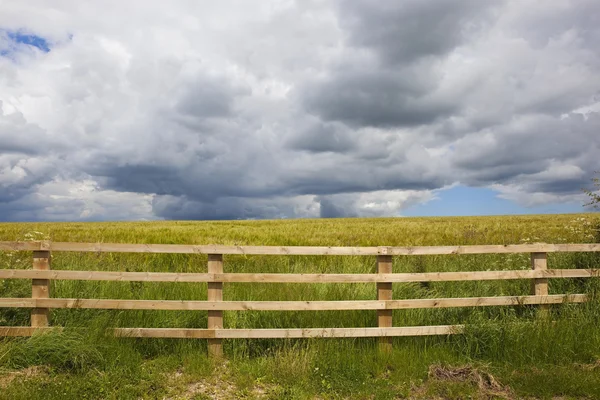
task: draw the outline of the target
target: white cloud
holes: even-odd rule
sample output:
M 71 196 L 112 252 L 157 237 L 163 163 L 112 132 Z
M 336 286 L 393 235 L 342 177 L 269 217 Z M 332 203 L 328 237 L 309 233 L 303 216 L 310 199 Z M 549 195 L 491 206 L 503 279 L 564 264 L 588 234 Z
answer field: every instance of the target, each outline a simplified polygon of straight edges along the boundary
M 355 2 L 226 1 L 64 2 L 50 5 L 43 1 L 26 0 L 4 4 L 0 19 L 0 32 L 20 31 L 46 38 L 51 50 L 47 52 L 16 43 L 4 33 L 0 39 L 0 117 L 0 219 L 254 218 L 332 215 L 398 215 L 409 205 L 426 202 L 440 189 L 456 183 L 498 189 L 503 197 L 527 205 L 581 200 L 580 188 L 600 166 L 600 118 L 597 107 L 600 90 L 600 56 L 597 51 L 600 29 L 592 17 L 600 12 L 598 1 L 548 1 L 542 10 L 534 0 L 387 3 Z M 431 29 L 437 20 L 444 31 Z

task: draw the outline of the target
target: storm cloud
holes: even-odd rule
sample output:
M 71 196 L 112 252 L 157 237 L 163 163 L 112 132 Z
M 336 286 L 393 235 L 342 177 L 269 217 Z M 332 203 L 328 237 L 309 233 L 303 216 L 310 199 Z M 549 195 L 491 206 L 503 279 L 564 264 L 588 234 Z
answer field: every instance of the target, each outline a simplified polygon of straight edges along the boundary
M 407 208 L 433 200 L 439 192 L 456 185 L 490 188 L 505 198 L 525 206 L 580 201 L 582 188 L 600 167 L 600 45 L 599 2 L 591 0 L 549 0 L 542 7 L 534 0 L 455 0 L 384 2 L 363 1 L 301 2 L 126 2 L 106 1 L 101 8 L 92 4 L 48 6 L 44 1 L 27 0 L 4 5 L 0 18 L 0 220 L 211 219 L 382 216 L 398 216 Z
M 349 44 L 374 50 L 385 63 L 394 64 L 410 63 L 422 57 L 438 57 L 447 54 L 463 43 L 472 39 L 489 21 L 495 8 L 500 5 L 500 1 L 457 0 L 431 1 L 410 0 L 399 2 L 384 2 L 374 7 L 372 2 L 365 0 L 344 0 L 339 3 L 339 22 L 347 35 Z

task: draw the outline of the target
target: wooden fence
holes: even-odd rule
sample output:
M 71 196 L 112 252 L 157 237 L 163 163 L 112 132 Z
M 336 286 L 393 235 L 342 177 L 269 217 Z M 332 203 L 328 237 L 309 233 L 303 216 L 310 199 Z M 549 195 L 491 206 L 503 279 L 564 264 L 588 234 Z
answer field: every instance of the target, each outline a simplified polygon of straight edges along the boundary
M 49 325 L 50 308 L 121 309 L 134 310 L 208 310 L 208 329 L 144 328 L 115 328 L 116 336 L 166 338 L 208 338 L 209 353 L 214 356 L 222 355 L 221 339 L 240 338 L 372 337 L 379 337 L 381 350 L 391 350 L 392 337 L 403 336 L 446 335 L 460 333 L 465 326 L 459 325 L 393 327 L 392 310 L 398 309 L 465 307 L 519 305 L 538 305 L 545 309 L 551 304 L 571 302 L 579 303 L 587 301 L 586 294 L 548 295 L 548 278 L 583 278 L 600 276 L 600 269 L 547 269 L 547 252 L 600 252 L 600 244 L 543 244 L 415 247 L 307 247 L 133 244 L 41 242 L 0 242 L 0 251 L 33 251 L 33 270 L 0 269 L 0 279 L 32 279 L 32 298 L 0 298 L 0 307 L 31 308 L 31 327 L 0 327 L 0 336 L 31 336 L 36 330 L 53 329 Z M 51 251 L 68 252 L 97 252 L 208 254 L 207 273 L 171 273 L 50 270 Z M 50 298 L 50 280 L 85 280 L 163 282 L 208 282 L 208 301 L 123 300 Z M 223 325 L 223 310 L 276 310 L 280 311 L 303 310 L 377 310 L 378 327 L 294 329 L 226 329 Z M 223 273 L 223 255 L 290 255 L 377 256 L 377 274 L 325 274 Z M 377 300 L 345 301 L 223 301 L 223 284 L 231 282 L 296 283 L 377 283 Z M 531 270 L 511 270 L 454 272 L 392 273 L 392 256 L 408 255 L 489 254 L 492 253 L 531 253 Z M 532 279 L 532 294 L 524 296 L 513 296 L 392 300 L 392 286 L 393 282 L 428 282 L 453 281 L 509 280 L 514 279 Z

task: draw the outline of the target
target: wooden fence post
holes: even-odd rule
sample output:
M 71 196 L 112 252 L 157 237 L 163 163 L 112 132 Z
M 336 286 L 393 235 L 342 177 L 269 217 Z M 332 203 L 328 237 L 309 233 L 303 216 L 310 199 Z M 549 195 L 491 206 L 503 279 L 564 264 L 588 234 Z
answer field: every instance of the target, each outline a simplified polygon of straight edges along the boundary
M 32 279 L 32 299 L 49 298 L 50 296 L 50 280 L 44 279 Z M 31 327 L 45 327 L 49 326 L 49 308 L 33 308 L 31 312 Z M 51 256 L 50 251 L 44 251 L 33 251 L 33 270 L 50 270 Z
M 547 296 L 549 292 L 548 289 L 548 278 L 534 278 L 532 284 L 532 294 L 538 296 Z M 547 253 L 539 252 L 531 253 L 531 264 L 533 270 L 547 270 Z M 540 305 L 540 311 L 545 315 L 549 312 L 549 304 L 544 305 Z
M 392 256 L 388 255 L 379 255 L 377 258 L 377 272 L 380 274 L 387 274 L 392 273 Z M 392 282 L 377 282 L 377 300 L 392 300 Z M 393 327 L 392 314 L 392 310 L 377 310 L 378 322 L 378 328 Z M 392 337 L 381 336 L 379 340 L 379 347 L 381 351 L 390 352 L 392 348 Z
M 208 254 L 208 273 L 218 274 L 223 273 L 223 255 L 219 254 Z M 208 282 L 208 301 L 223 301 L 223 282 Z M 208 329 L 223 329 L 223 310 L 208 310 Z M 208 351 L 210 356 L 215 357 L 223 357 L 222 343 L 221 339 L 213 338 L 215 339 L 208 339 Z

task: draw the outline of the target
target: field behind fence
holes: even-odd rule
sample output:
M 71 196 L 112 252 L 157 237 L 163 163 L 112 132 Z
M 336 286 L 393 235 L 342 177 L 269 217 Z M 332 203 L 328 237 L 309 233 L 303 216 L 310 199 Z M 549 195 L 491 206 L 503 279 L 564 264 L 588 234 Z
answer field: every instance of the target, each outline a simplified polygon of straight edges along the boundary
M 600 244 L 542 244 L 439 246 L 380 246 L 358 247 L 322 246 L 247 246 L 103 243 L 79 243 L 40 241 L 22 242 L 0 242 L 0 250 L 14 252 L 32 252 L 32 270 L 0 268 L 0 279 L 31 279 L 31 298 L 7 297 L 0 298 L 0 308 L 31 308 L 31 326 L 0 326 L 0 336 L 30 336 L 37 331 L 51 329 L 51 309 L 97 309 L 207 312 L 207 328 L 163 327 L 122 327 L 111 330 L 116 336 L 155 338 L 195 338 L 208 339 L 208 352 L 214 356 L 222 356 L 222 339 L 258 339 L 331 337 L 379 337 L 381 351 L 391 350 L 393 336 L 451 335 L 463 332 L 464 324 L 411 326 L 394 325 L 393 310 L 434 309 L 497 306 L 539 306 L 538 312 L 547 315 L 552 304 L 580 303 L 588 301 L 588 293 L 549 293 L 549 280 L 593 278 L 600 274 L 597 268 L 548 267 L 548 253 L 600 253 Z M 61 280 L 84 281 L 199 283 L 206 283 L 206 300 L 131 299 L 55 298 L 51 297 L 51 282 Z M 180 254 L 206 257 L 206 272 L 100 271 L 50 268 L 52 256 L 64 252 L 101 254 L 108 253 Z M 351 311 L 372 310 L 376 315 L 377 327 L 291 327 L 272 329 L 227 327 L 224 323 L 223 311 Z M 227 284 L 264 284 L 374 284 L 373 299 L 269 301 L 223 300 Z M 313 257 L 358 257 L 373 259 L 374 273 L 313 273 L 225 272 L 223 256 L 241 256 L 245 258 L 256 256 Z M 439 271 L 394 273 L 393 258 L 398 257 L 483 255 L 484 254 L 527 254 L 530 259 L 530 270 L 512 269 L 493 270 L 486 266 L 473 271 Z M 410 299 L 394 299 L 393 284 L 409 283 L 505 281 L 512 280 L 531 281 L 531 292 L 511 295 L 464 297 L 441 297 Z
M 600 280 L 594 275 L 600 264 L 600 252 L 594 251 L 600 240 L 600 213 L 572 215 L 252 221 L 173 221 L 61 223 L 0 223 L 0 241 L 6 242 L 0 254 L 0 300 L 0 325 L 12 334 L 34 335 L 21 337 L 0 337 L 0 399 L 30 399 L 43 392 L 45 398 L 211 398 L 219 387 L 224 398 L 286 398 L 304 400 L 316 398 L 504 398 L 543 398 L 600 398 L 599 352 L 600 344 Z M 420 336 L 390 336 L 432 333 L 425 327 L 438 327 L 444 334 Z M 498 385 L 480 387 L 481 381 L 492 375 Z M 533 268 L 543 264 L 543 257 L 531 254 L 545 253 L 547 270 Z M 339 247 L 345 255 L 321 255 Z M 226 359 L 207 356 L 222 351 Z M 378 271 L 387 268 L 391 257 L 391 273 Z

